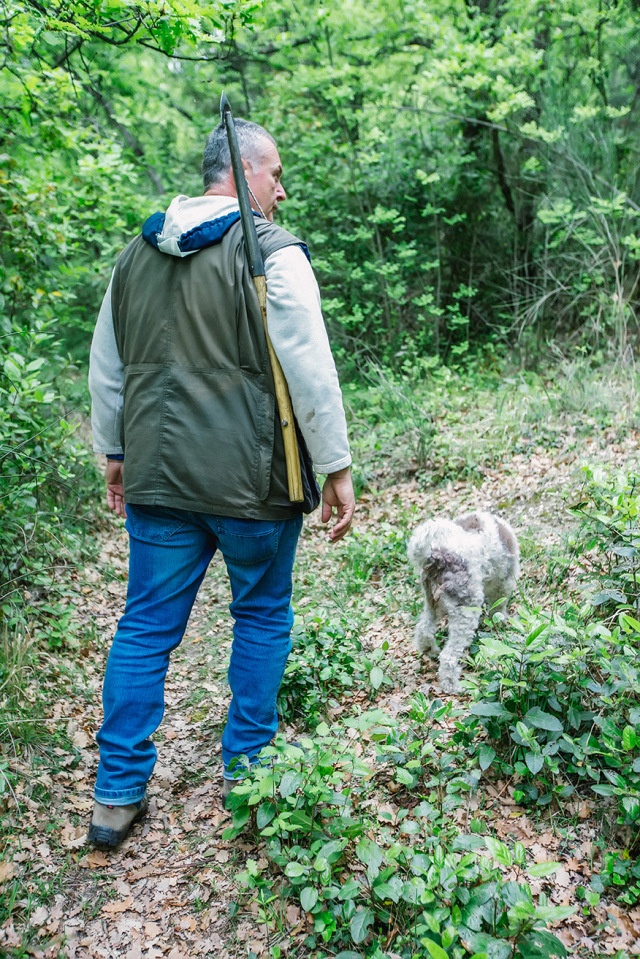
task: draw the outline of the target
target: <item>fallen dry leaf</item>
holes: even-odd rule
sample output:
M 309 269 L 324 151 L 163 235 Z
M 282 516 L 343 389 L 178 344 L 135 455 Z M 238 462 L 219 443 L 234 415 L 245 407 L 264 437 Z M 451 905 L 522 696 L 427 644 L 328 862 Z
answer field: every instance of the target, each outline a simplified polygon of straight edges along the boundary
M 292 926 L 297 925 L 300 919 L 301 913 L 299 907 L 293 905 L 289 905 L 286 910 L 286 914 L 287 922 Z
M 229 862 L 230 854 L 228 850 L 223 849 L 218 851 L 215 855 L 216 862 L 223 864 Z
M 84 845 L 87 840 L 88 833 L 84 826 L 75 826 L 67 822 L 61 831 L 60 838 L 61 845 L 70 849 L 77 849 Z
M 0 862 L 0 883 L 3 883 L 14 876 L 17 872 L 17 866 L 12 862 L 8 862 Z
M 104 853 L 99 850 L 91 851 L 86 858 L 90 868 L 94 869 L 107 866 L 109 861 Z
M 37 928 L 44 925 L 49 915 L 48 909 L 43 906 L 39 906 L 32 914 L 29 920 L 30 925 Z
M 72 740 L 73 745 L 79 749 L 83 749 L 87 748 L 91 741 L 88 735 L 82 729 L 78 729 L 73 735 Z
M 133 898 L 130 896 L 124 900 L 119 902 L 111 902 L 102 907 L 102 911 L 108 914 L 113 914 L 125 912 L 133 906 Z

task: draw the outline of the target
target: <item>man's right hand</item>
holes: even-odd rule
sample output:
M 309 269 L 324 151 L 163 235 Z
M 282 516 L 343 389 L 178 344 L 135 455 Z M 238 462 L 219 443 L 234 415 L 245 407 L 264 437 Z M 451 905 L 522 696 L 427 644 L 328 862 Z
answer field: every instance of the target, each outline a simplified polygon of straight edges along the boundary
M 114 460 L 107 460 L 106 478 L 107 488 L 107 504 L 110 509 L 115 510 L 116 514 L 126 517 L 126 508 L 124 500 L 123 480 L 122 476 L 123 470 L 123 465 L 122 461 Z
M 350 466 L 328 475 L 323 486 L 322 495 L 322 522 L 327 523 L 331 518 L 334 506 L 337 510 L 337 521 L 329 533 L 330 540 L 335 543 L 342 539 L 350 529 L 355 511 L 355 500 L 351 476 Z

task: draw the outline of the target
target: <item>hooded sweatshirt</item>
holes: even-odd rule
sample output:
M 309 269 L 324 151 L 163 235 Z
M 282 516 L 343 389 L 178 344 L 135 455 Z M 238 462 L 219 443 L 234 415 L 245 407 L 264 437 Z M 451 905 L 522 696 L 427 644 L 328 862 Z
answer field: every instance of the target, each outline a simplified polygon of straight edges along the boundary
M 267 285 L 267 324 L 271 340 L 287 381 L 294 411 L 317 472 L 325 474 L 340 470 L 351 463 L 341 391 L 321 311 L 319 290 L 305 248 L 302 244 L 287 246 L 272 253 L 265 261 Z M 178 197 L 173 200 L 165 214 L 155 214 L 146 221 L 142 234 L 145 240 L 167 256 L 182 257 L 196 255 L 201 248 L 217 243 L 240 217 L 237 199 L 222 196 Z M 101 306 L 91 348 L 89 383 L 92 399 L 92 424 L 95 452 L 110 455 L 122 454 L 121 423 L 124 388 L 124 368 L 118 350 L 114 328 L 110 283 Z

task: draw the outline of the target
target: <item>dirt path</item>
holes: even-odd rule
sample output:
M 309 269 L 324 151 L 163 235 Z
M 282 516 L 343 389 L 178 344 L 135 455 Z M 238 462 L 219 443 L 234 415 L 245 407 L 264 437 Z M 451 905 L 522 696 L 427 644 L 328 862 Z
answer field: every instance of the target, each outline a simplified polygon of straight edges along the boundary
M 15 904 L 14 917 L 0 931 L 0 955 L 29 940 L 28 953 L 36 957 L 109 957 L 185 959 L 192 956 L 232 957 L 266 952 L 266 935 L 254 912 L 242 909 L 231 917 L 230 904 L 243 902 L 234 878 L 249 851 L 259 859 L 261 849 L 240 841 L 225 844 L 219 836 L 227 818 L 220 805 L 220 740 L 229 699 L 226 671 L 231 640 L 228 587 L 220 558 L 214 560 L 198 597 L 183 644 L 173 657 L 167 684 L 165 719 L 155 736 L 160 757 L 150 787 L 150 813 L 115 852 L 90 851 L 85 843 L 97 756 L 94 737 L 101 720 L 100 687 L 105 658 L 126 593 L 126 534 L 114 524 L 97 563 L 78 573 L 69 585 L 69 602 L 75 607 L 80 639 L 78 648 L 44 657 L 41 690 L 50 702 L 47 722 L 55 737 L 52 755 L 37 757 L 18 785 L 19 810 L 9 801 L 9 824 L 15 827 L 0 864 L 0 882 L 22 875 L 34 900 L 45 899 L 31 913 L 27 938 L 19 920 L 31 910 L 28 897 Z M 392 486 L 379 495 L 363 495 L 358 518 L 359 538 L 412 525 L 440 510 L 449 515 L 472 508 L 497 508 L 513 521 L 522 539 L 525 562 L 524 588 L 531 596 L 542 590 L 544 558 L 559 544 L 570 522 L 565 497 L 579 482 L 579 457 L 621 465 L 635 457 L 638 443 L 635 434 L 622 445 L 607 444 L 556 455 L 541 450 L 526 458 L 517 454 L 496 471 L 488 471 L 480 487 L 461 482 L 436 490 L 421 491 L 414 482 Z M 347 604 L 357 608 L 363 642 L 371 648 L 387 642 L 397 684 L 377 697 L 376 704 L 397 716 L 415 689 L 429 690 L 435 680 L 431 664 L 422 665 L 409 645 L 417 596 L 413 578 L 408 570 L 404 581 L 391 586 L 375 578 Z M 305 524 L 297 566 L 295 598 L 301 613 L 335 612 L 343 552 L 329 548 L 316 516 Z M 535 827 L 520 810 L 514 821 L 514 802 L 497 790 L 493 801 L 498 835 L 515 835 L 545 858 L 549 850 L 557 852 L 557 840 L 542 821 Z M 572 862 L 563 870 L 558 901 L 565 901 L 574 885 L 584 881 L 588 824 L 572 845 Z M 604 940 L 629 949 L 628 934 L 605 926 Z M 288 931 L 300 932 L 300 911 L 292 905 L 287 912 Z M 585 945 L 579 923 L 566 945 Z

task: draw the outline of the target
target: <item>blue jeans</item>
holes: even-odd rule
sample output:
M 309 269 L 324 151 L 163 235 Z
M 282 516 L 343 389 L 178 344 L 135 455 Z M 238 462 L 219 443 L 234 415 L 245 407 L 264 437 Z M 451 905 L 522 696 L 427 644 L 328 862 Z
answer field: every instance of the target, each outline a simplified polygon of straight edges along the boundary
M 232 590 L 233 642 L 228 677 L 233 696 L 222 740 L 222 756 L 227 777 L 230 762 L 245 754 L 252 760 L 277 732 L 276 700 L 290 649 L 292 570 L 302 516 L 279 522 L 230 518 L 164 507 L 127 505 L 127 529 L 130 539 L 129 579 L 125 612 L 120 620 L 108 658 L 103 688 L 104 723 L 96 737 L 101 751 L 94 797 L 101 803 L 118 806 L 142 800 L 158 754 L 149 737 L 160 724 L 164 710 L 164 684 L 171 651 L 181 642 L 196 594 L 215 551 L 219 548 L 226 564 Z

